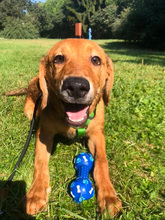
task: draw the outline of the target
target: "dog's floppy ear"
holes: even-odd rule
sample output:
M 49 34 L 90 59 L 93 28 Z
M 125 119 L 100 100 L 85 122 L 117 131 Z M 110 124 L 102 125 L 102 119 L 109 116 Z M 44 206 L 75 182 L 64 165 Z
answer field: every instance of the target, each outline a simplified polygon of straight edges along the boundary
M 40 63 L 39 72 L 39 85 L 42 92 L 42 97 L 41 108 L 43 109 L 47 106 L 48 96 L 48 92 L 46 80 L 46 73 L 48 62 L 48 58 L 47 56 L 43 56 Z
M 107 68 L 106 71 L 107 77 L 105 82 L 105 86 L 103 95 L 103 99 L 106 106 L 108 106 L 109 101 L 110 97 L 110 92 L 112 88 L 114 79 L 113 66 L 112 60 L 107 56 L 106 59 L 106 64 Z

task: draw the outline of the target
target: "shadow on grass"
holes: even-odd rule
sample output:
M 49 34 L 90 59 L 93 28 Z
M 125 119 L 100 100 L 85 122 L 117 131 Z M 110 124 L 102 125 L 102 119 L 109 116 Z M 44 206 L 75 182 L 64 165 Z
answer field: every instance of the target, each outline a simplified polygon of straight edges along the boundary
M 15 220 L 13 219 L 20 220 L 28 219 L 30 220 L 34 220 L 37 218 L 30 216 L 28 216 L 25 212 L 23 208 L 23 199 L 26 194 L 26 183 L 23 181 L 16 181 L 10 182 L 6 184 L 6 181 L 0 181 L 0 213 L 1 211 L 0 219 L 7 220 Z
M 144 61 L 144 65 L 156 65 L 165 66 L 165 53 L 162 51 L 150 50 L 144 47 L 143 46 L 142 44 L 138 43 L 129 42 L 119 41 L 114 41 L 110 42 L 106 42 L 100 46 L 105 50 L 105 52 L 119 55 L 130 56 L 135 58 L 137 59 L 128 59 L 130 58 L 123 60 L 124 59 L 118 60 L 113 59 L 113 62 L 119 62 L 117 61 L 123 62 L 127 62 L 140 64 Z
M 53 146 L 51 154 L 53 155 L 56 150 L 58 142 L 59 143 L 61 143 L 65 145 L 69 145 L 69 146 L 76 142 L 79 143 L 83 144 L 81 145 L 85 147 L 87 147 L 85 148 L 89 151 L 87 143 L 87 138 L 80 138 L 70 139 L 60 135 L 55 135 L 54 140 Z

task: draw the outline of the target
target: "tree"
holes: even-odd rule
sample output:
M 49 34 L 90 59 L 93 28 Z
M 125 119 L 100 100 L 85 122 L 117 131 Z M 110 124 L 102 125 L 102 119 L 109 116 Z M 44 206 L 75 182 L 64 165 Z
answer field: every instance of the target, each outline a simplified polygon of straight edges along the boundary
M 112 30 L 112 26 L 116 18 L 117 8 L 117 7 L 114 3 L 110 5 L 109 5 L 106 7 L 97 11 L 91 18 L 90 27 L 91 25 L 92 31 L 92 36 L 96 39 L 100 38 L 99 39 L 113 38 Z
M 51 28 L 50 28 L 46 30 L 45 31 L 46 36 L 52 38 L 62 38 L 69 37 L 70 35 L 70 24 L 67 19 L 67 17 L 66 4 L 67 0 L 47 0 L 44 5 L 45 10 L 50 20 L 51 26 Z M 48 26 L 50 27 L 50 25 Z
M 93 15 L 99 10 L 103 7 L 104 1 L 102 0 L 92 0 L 94 1 L 88 0 L 81 0 L 73 1 L 69 0 L 67 5 L 66 7 L 69 13 L 68 18 L 73 21 L 82 23 L 82 26 L 84 33 L 87 33 L 87 27 L 89 26 L 91 19 L 92 15 Z
M 50 15 L 47 13 L 45 8 L 43 4 L 37 3 L 32 2 L 29 0 L 27 4 L 27 12 L 25 18 L 26 18 L 31 21 L 32 24 L 36 26 L 39 31 L 41 37 L 45 37 L 47 36 L 47 32 L 53 28 L 52 20 Z
M 17 19 L 12 20 L 8 23 L 7 24 L 4 29 L 1 33 L 5 38 L 14 39 L 34 39 L 39 37 L 39 32 L 38 30 L 30 21 L 17 18 Z
M 33 34 L 27 36 L 34 39 L 34 36 L 45 36 L 46 32 L 47 31 L 51 29 L 53 27 L 52 22 L 50 17 L 46 12 L 45 8 L 41 4 L 36 2 L 32 2 L 31 0 L 1 0 L 0 3 L 0 30 L 6 29 L 3 33 L 3 35 L 7 37 L 9 35 L 6 33 L 10 33 L 10 34 L 14 39 L 17 35 L 20 39 L 22 32 L 22 38 L 24 38 L 23 34 L 27 35 L 26 34 L 23 30 L 25 29 L 27 23 L 29 26 L 31 26 L 32 30 L 36 29 Z M 14 27 L 20 30 L 22 26 L 22 31 L 18 32 L 21 34 L 16 34 L 13 30 L 11 26 L 11 23 L 17 27 Z M 9 31 L 9 27 L 11 27 L 12 31 Z M 29 33 L 33 33 L 30 31 L 29 29 Z M 23 26 L 21 25 L 24 24 Z
M 58 14 L 59 9 L 60 11 L 62 7 L 66 4 L 67 0 L 47 0 L 44 5 L 44 7 L 47 13 L 53 17 L 53 15 L 54 17 L 57 12 Z
M 3 30 L 4 26 L 5 28 L 5 24 L 7 21 L 8 17 L 11 17 L 15 19 L 16 18 L 22 18 L 24 16 L 26 7 L 27 0 L 1 0 L 0 3 L 0 30 Z
M 165 32 L 164 28 L 165 20 L 165 1 L 163 0 L 134 0 L 127 9 L 124 9 L 114 23 L 113 28 L 113 32 L 116 37 L 128 40 L 139 41 L 144 42 L 146 45 L 151 46 L 158 44 L 163 43 L 165 38 Z
M 25 12 L 23 11 L 27 8 L 26 7 L 27 0 L 1 0 L 0 5 L 0 9 L 1 13 L 3 13 L 7 16 L 18 18 L 18 17 L 21 18 L 24 14 Z
M 39 32 L 41 32 L 41 29 L 43 22 L 41 19 L 38 18 L 44 18 L 44 14 L 43 9 L 41 13 L 37 3 L 32 3 L 31 0 L 2 0 L 0 3 L 0 16 L 1 20 L 0 27 L 2 31 L 1 34 L 7 38 L 30 38 L 39 37 Z M 31 10 L 31 14 L 29 13 L 31 8 L 33 8 L 33 10 Z M 33 11 L 35 11 L 38 10 L 37 12 L 33 13 Z

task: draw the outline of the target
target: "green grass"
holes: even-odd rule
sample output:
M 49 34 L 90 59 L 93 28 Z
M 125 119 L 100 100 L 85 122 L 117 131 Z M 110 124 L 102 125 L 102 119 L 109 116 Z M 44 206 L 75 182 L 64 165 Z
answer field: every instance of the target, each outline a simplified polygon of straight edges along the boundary
M 117 218 L 122 220 L 143 219 L 154 220 L 161 219 L 165 219 L 165 127 L 165 53 L 161 52 L 142 49 L 135 45 L 126 43 L 122 41 L 110 40 L 95 41 L 102 46 L 114 62 L 115 80 L 110 103 L 106 110 L 106 119 L 105 128 L 107 152 L 110 174 L 113 184 L 123 203 L 123 213 Z M 68 194 L 68 185 L 74 178 L 75 171 L 73 167 L 73 160 L 74 156 L 81 152 L 86 151 L 84 147 L 77 143 L 70 146 L 58 143 L 56 151 L 52 156 L 50 162 L 51 187 L 52 191 L 49 198 L 49 208 L 47 212 L 42 212 L 33 218 L 24 215 L 19 207 L 20 198 L 30 186 L 32 181 L 35 144 L 35 135 L 34 133 L 27 152 L 18 170 L 14 179 L 13 187 L 9 194 L 9 198 L 5 205 L 6 213 L 2 219 L 94 219 L 98 219 L 96 201 L 96 197 L 79 205 L 74 203 Z M 43 39 L 41 40 L 0 40 L 0 93 L 27 86 L 30 79 L 38 73 L 40 59 L 57 40 L 51 40 Z M 8 97 L 0 96 L 0 170 L 1 184 L 5 181 L 10 174 L 19 156 L 25 142 L 29 128 L 29 123 L 23 114 L 24 101 L 25 97 Z M 107 219 L 103 215 L 101 219 Z

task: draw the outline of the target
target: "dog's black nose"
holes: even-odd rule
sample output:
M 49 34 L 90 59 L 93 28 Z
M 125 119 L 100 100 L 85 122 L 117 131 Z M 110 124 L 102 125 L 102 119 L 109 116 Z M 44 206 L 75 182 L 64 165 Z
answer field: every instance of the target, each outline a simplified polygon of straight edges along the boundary
M 67 91 L 68 95 L 71 97 L 77 98 L 81 98 L 83 97 L 89 92 L 90 88 L 89 82 L 84 78 L 82 77 L 69 77 L 65 79 L 62 86 L 62 90 L 65 91 L 63 90 Z

